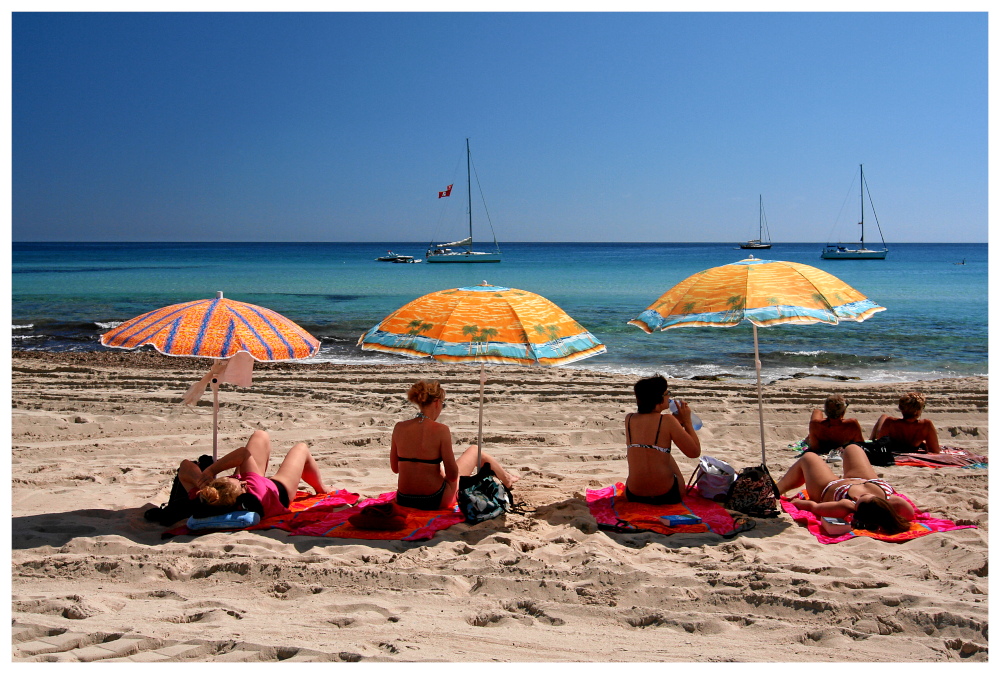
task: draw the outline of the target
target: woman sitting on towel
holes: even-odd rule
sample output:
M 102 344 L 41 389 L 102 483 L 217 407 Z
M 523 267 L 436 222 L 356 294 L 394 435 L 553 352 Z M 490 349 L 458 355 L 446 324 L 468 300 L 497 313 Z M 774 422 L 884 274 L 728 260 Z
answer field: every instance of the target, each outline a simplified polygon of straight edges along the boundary
M 437 421 L 445 406 L 445 391 L 437 381 L 419 380 L 407 392 L 407 399 L 420 409 L 414 418 L 399 422 L 394 427 L 391 440 L 390 465 L 393 472 L 399 474 L 396 498 L 397 505 L 427 510 L 449 509 L 456 502 L 459 476 L 471 476 L 477 467 L 477 445 L 469 446 L 457 460 L 453 455 L 451 434 L 448 426 Z M 483 464 L 489 463 L 493 472 L 506 487 L 510 488 L 520 477 L 507 471 L 488 453 L 481 454 Z
M 858 529 L 893 534 L 907 531 L 915 515 L 913 507 L 909 502 L 896 494 L 896 490 L 885 480 L 878 478 L 863 448 L 855 444 L 851 444 L 843 449 L 843 476 L 839 478 L 833 473 L 828 463 L 816 454 L 807 452 L 800 457 L 776 484 L 780 494 L 805 485 L 810 499 L 794 499 L 790 502 L 799 509 L 814 513 L 817 517 L 831 517 L 842 518 L 853 514 L 852 527 Z
M 807 438 L 807 443 L 810 451 L 817 452 L 827 452 L 833 449 L 843 447 L 851 443 L 859 443 L 864 441 L 863 431 L 857 419 L 843 419 L 848 404 L 844 396 L 839 394 L 829 395 L 824 404 L 824 410 L 813 409 L 809 426 L 809 434 Z
M 204 517 L 239 510 L 254 510 L 263 518 L 287 513 L 291 498 L 296 494 L 301 478 L 319 494 L 328 492 L 321 478 L 317 464 L 305 443 L 298 443 L 291 448 L 274 475 L 268 479 L 264 477 L 271 454 L 271 441 L 266 431 L 258 430 L 253 433 L 245 445 L 220 458 L 202 471 L 195 462 L 183 460 L 177 473 L 181 483 L 189 492 L 189 497 L 198 500 L 194 510 L 195 517 Z M 220 473 L 234 468 L 238 470 L 231 476 L 219 477 Z
M 638 412 L 625 415 L 625 429 L 627 448 L 628 474 L 626 482 L 626 497 L 629 501 L 656 505 L 680 503 L 684 477 L 670 452 L 674 443 L 688 458 L 698 458 L 701 452 L 700 441 L 692 425 L 690 407 L 684 401 L 676 400 L 677 410 L 674 414 L 661 414 L 671 406 L 666 379 L 660 375 L 639 380 L 634 386 Z
M 926 404 L 926 397 L 918 392 L 908 392 L 899 399 L 898 407 L 902 415 L 901 419 L 883 414 L 875 424 L 871 436 L 872 441 L 885 437 L 891 439 L 893 451 L 906 453 L 914 451 L 940 453 L 940 448 L 937 433 L 933 423 L 929 419 L 919 419 Z

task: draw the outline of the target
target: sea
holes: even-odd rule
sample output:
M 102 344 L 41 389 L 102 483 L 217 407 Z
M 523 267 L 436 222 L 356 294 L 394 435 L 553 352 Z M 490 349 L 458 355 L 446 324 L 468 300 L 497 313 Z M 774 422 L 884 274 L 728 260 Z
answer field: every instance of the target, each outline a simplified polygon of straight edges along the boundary
M 220 290 L 229 298 L 268 307 L 292 319 L 321 340 L 322 348 L 313 360 L 340 363 L 399 363 L 405 357 L 361 350 L 356 344 L 359 336 L 397 308 L 425 293 L 486 282 L 541 294 L 558 305 L 605 344 L 608 352 L 566 367 L 644 376 L 654 373 L 680 378 L 734 377 L 750 379 L 754 376 L 753 335 L 749 322 L 730 328 L 682 328 L 647 334 L 628 323 L 667 290 L 693 273 L 749 257 L 805 263 L 834 274 L 886 309 L 861 323 L 772 326 L 758 329 L 763 378 L 768 381 L 798 376 L 850 377 L 873 382 L 900 382 L 988 374 L 988 244 L 893 244 L 885 261 L 822 260 L 819 243 L 777 243 L 768 251 L 742 251 L 733 243 L 502 243 L 503 262 L 480 264 L 393 264 L 374 260 L 388 251 L 423 258 L 427 246 L 417 243 L 12 243 L 12 349 L 58 351 L 102 351 L 98 336 L 123 321 L 168 304 L 213 297 Z

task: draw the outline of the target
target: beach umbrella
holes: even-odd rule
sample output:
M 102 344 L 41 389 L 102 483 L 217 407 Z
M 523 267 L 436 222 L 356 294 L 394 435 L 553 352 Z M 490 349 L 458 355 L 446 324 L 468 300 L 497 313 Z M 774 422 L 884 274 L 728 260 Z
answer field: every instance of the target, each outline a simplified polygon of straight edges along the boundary
M 267 308 L 223 298 L 222 292 L 217 292 L 217 297 L 171 305 L 135 317 L 104 333 L 99 340 L 101 344 L 108 347 L 131 349 L 150 344 L 159 352 L 171 356 L 192 356 L 216 359 L 229 359 L 242 352 L 261 362 L 308 358 L 317 354 L 320 341 L 291 320 Z M 209 372 L 213 394 L 213 456 L 217 456 L 218 388 L 220 381 L 249 382 L 249 373 L 242 359 L 238 359 L 241 372 L 225 374 L 226 369 L 218 364 Z M 205 389 L 203 384 L 197 395 Z
M 757 328 L 781 324 L 837 324 L 842 321 L 860 322 L 885 309 L 837 277 L 814 267 L 799 263 L 751 258 L 701 271 L 680 282 L 662 295 L 636 318 L 627 322 L 647 332 L 692 326 L 731 327 L 747 319 L 753 326 L 762 462 L 766 465 L 765 457 L 761 375 Z
M 488 284 L 484 281 L 481 285 L 432 292 L 402 306 L 362 335 L 358 342 L 362 349 L 389 352 L 411 357 L 430 357 L 442 362 L 480 364 L 480 382 L 478 447 L 481 456 L 485 364 L 509 364 L 550 366 L 563 365 L 606 352 L 606 347 L 578 323 L 548 299 L 527 291 Z

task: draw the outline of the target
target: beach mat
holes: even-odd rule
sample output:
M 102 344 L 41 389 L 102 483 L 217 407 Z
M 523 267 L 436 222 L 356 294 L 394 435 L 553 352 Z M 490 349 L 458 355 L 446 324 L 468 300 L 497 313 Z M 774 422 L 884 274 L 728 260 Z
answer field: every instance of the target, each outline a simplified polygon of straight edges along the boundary
M 857 537 L 868 537 L 891 542 L 903 542 L 936 532 L 948 531 L 969 528 L 976 528 L 975 525 L 959 525 L 950 520 L 933 517 L 922 511 L 904 494 L 897 492 L 898 495 L 905 499 L 913 505 L 916 515 L 909 530 L 898 534 L 890 535 L 875 533 L 864 530 L 855 530 L 839 536 L 828 536 L 821 529 L 819 518 L 813 513 L 799 509 L 792 504 L 789 498 L 781 496 L 781 506 L 796 522 L 803 523 L 812 534 L 823 544 L 837 543 Z M 807 492 L 803 491 L 796 498 L 808 498 Z
M 961 448 L 948 446 L 941 446 L 939 453 L 914 452 L 910 453 L 893 453 L 895 465 L 935 468 L 955 467 L 970 468 L 988 468 L 988 457 L 981 455 L 977 455 Z M 810 450 L 805 440 L 801 440 L 788 445 L 789 450 L 798 452 L 797 457 Z M 817 452 L 821 455 L 828 454 L 825 452 Z
M 735 527 L 733 518 L 720 504 L 693 493 L 684 496 L 682 504 L 654 505 L 629 502 L 625 497 L 624 483 L 619 482 L 604 488 L 595 490 L 588 489 L 586 493 L 587 506 L 601 528 L 617 532 L 642 531 L 651 531 L 662 534 L 711 532 L 725 535 L 731 533 Z M 686 515 L 695 514 L 703 520 L 698 524 L 669 526 L 662 518 L 668 515 Z
M 288 531 L 290 535 L 375 540 L 402 540 L 413 541 L 430 539 L 436 532 L 466 520 L 456 505 L 452 509 L 428 511 L 396 505 L 395 510 L 404 518 L 404 523 L 399 530 L 360 529 L 348 522 L 348 518 L 358 513 L 366 506 L 392 502 L 397 492 L 391 491 L 361 501 L 349 508 L 336 511 L 321 502 L 312 507 L 265 520 L 252 528 L 277 528 Z
M 295 498 L 289 505 L 290 513 L 283 515 L 263 519 L 256 525 L 243 530 L 275 528 L 279 522 L 290 518 L 294 518 L 297 514 L 307 512 L 329 512 L 336 508 L 354 504 L 358 501 L 360 495 L 341 489 L 317 495 L 302 491 L 298 491 Z M 169 538 L 180 535 L 188 535 L 193 536 L 213 532 L 210 530 L 192 531 L 184 523 L 166 531 L 162 534 L 162 538 Z

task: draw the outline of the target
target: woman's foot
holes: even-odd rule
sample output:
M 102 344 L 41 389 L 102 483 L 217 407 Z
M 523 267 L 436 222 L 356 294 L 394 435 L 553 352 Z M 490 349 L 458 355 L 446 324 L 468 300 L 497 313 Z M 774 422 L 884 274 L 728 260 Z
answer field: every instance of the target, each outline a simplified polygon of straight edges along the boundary
M 503 485 L 509 489 L 511 489 L 516 482 L 520 480 L 520 476 L 516 471 L 510 470 L 502 470 L 499 472 L 494 471 L 496 475 Z

